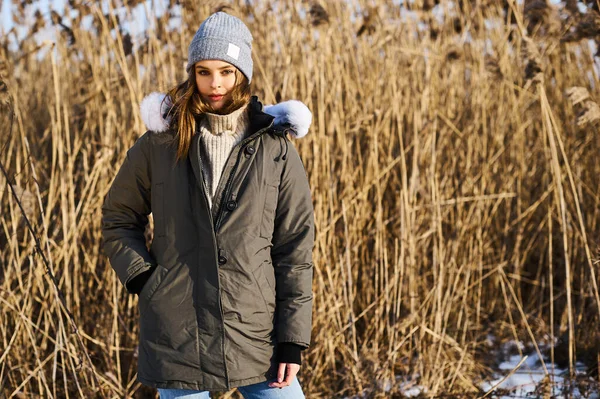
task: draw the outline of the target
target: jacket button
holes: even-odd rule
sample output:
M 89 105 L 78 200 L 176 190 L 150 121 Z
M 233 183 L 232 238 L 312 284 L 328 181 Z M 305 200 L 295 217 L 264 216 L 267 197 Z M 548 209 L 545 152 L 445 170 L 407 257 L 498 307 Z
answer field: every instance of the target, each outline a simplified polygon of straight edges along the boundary
M 255 153 L 255 147 L 251 145 L 250 145 L 245 148 L 245 150 L 246 154 L 251 155 Z
M 237 206 L 237 202 L 233 200 L 227 202 L 226 206 L 229 211 L 233 211 Z
M 218 257 L 218 261 L 219 265 L 223 265 L 227 263 L 227 258 L 225 256 L 221 255 Z

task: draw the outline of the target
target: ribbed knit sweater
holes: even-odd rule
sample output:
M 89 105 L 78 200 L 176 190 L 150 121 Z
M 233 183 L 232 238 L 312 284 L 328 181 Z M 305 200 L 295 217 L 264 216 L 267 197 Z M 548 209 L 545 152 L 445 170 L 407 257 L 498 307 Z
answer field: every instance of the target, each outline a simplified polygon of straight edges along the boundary
M 221 176 L 227 160 L 234 146 L 240 142 L 245 136 L 249 121 L 247 109 L 247 104 L 229 114 L 223 115 L 211 113 L 205 113 L 200 123 L 199 130 L 202 154 L 201 155 L 203 172 L 204 172 L 205 181 L 209 196 L 209 204 L 211 208 Z

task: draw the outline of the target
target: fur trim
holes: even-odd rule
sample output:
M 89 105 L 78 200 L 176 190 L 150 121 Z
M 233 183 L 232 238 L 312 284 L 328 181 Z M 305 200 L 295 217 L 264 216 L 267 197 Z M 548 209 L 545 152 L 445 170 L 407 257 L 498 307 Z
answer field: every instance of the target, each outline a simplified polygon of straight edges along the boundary
M 264 112 L 275 117 L 274 124 L 281 125 L 286 123 L 290 124 L 291 129 L 295 138 L 302 138 L 307 134 L 312 121 L 312 113 L 305 104 L 300 101 L 294 100 L 289 100 L 273 105 L 265 105 L 263 108 Z M 167 130 L 171 119 L 165 117 L 171 105 L 165 93 L 153 92 L 145 97 L 141 103 L 140 110 L 142 119 L 147 129 L 157 132 L 163 132 Z
M 162 132 L 168 129 L 170 118 L 165 119 L 163 117 L 168 111 L 171 104 L 169 100 L 165 100 L 166 94 L 157 92 L 153 92 L 145 97 L 141 103 L 140 110 L 142 119 L 147 129 L 158 132 Z
M 274 125 L 280 125 L 286 123 L 290 124 L 296 138 L 303 138 L 307 133 L 312 121 L 312 113 L 304 103 L 296 100 L 289 100 L 273 105 L 268 105 L 264 106 L 264 112 L 269 114 L 275 117 Z

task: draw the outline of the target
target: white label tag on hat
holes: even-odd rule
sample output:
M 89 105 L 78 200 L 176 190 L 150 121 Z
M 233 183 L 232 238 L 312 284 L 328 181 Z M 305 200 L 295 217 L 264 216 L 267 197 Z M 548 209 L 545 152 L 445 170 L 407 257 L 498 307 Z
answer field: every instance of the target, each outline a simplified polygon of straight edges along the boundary
M 239 47 L 231 43 L 229 43 L 228 52 L 227 50 L 227 55 L 235 59 L 236 60 L 238 60 L 240 49 Z

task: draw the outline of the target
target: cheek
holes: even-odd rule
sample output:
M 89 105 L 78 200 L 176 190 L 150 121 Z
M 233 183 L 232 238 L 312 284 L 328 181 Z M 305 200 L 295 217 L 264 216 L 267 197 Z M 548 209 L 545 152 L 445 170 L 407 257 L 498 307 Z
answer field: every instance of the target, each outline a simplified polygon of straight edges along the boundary
M 229 75 L 225 81 L 226 81 L 226 86 L 227 90 L 231 90 L 235 85 L 236 83 L 236 79 L 234 74 Z
M 203 92 L 204 90 L 203 91 L 204 86 L 203 81 L 199 75 L 196 75 L 195 82 L 196 82 L 196 86 L 198 90 L 198 91 Z

